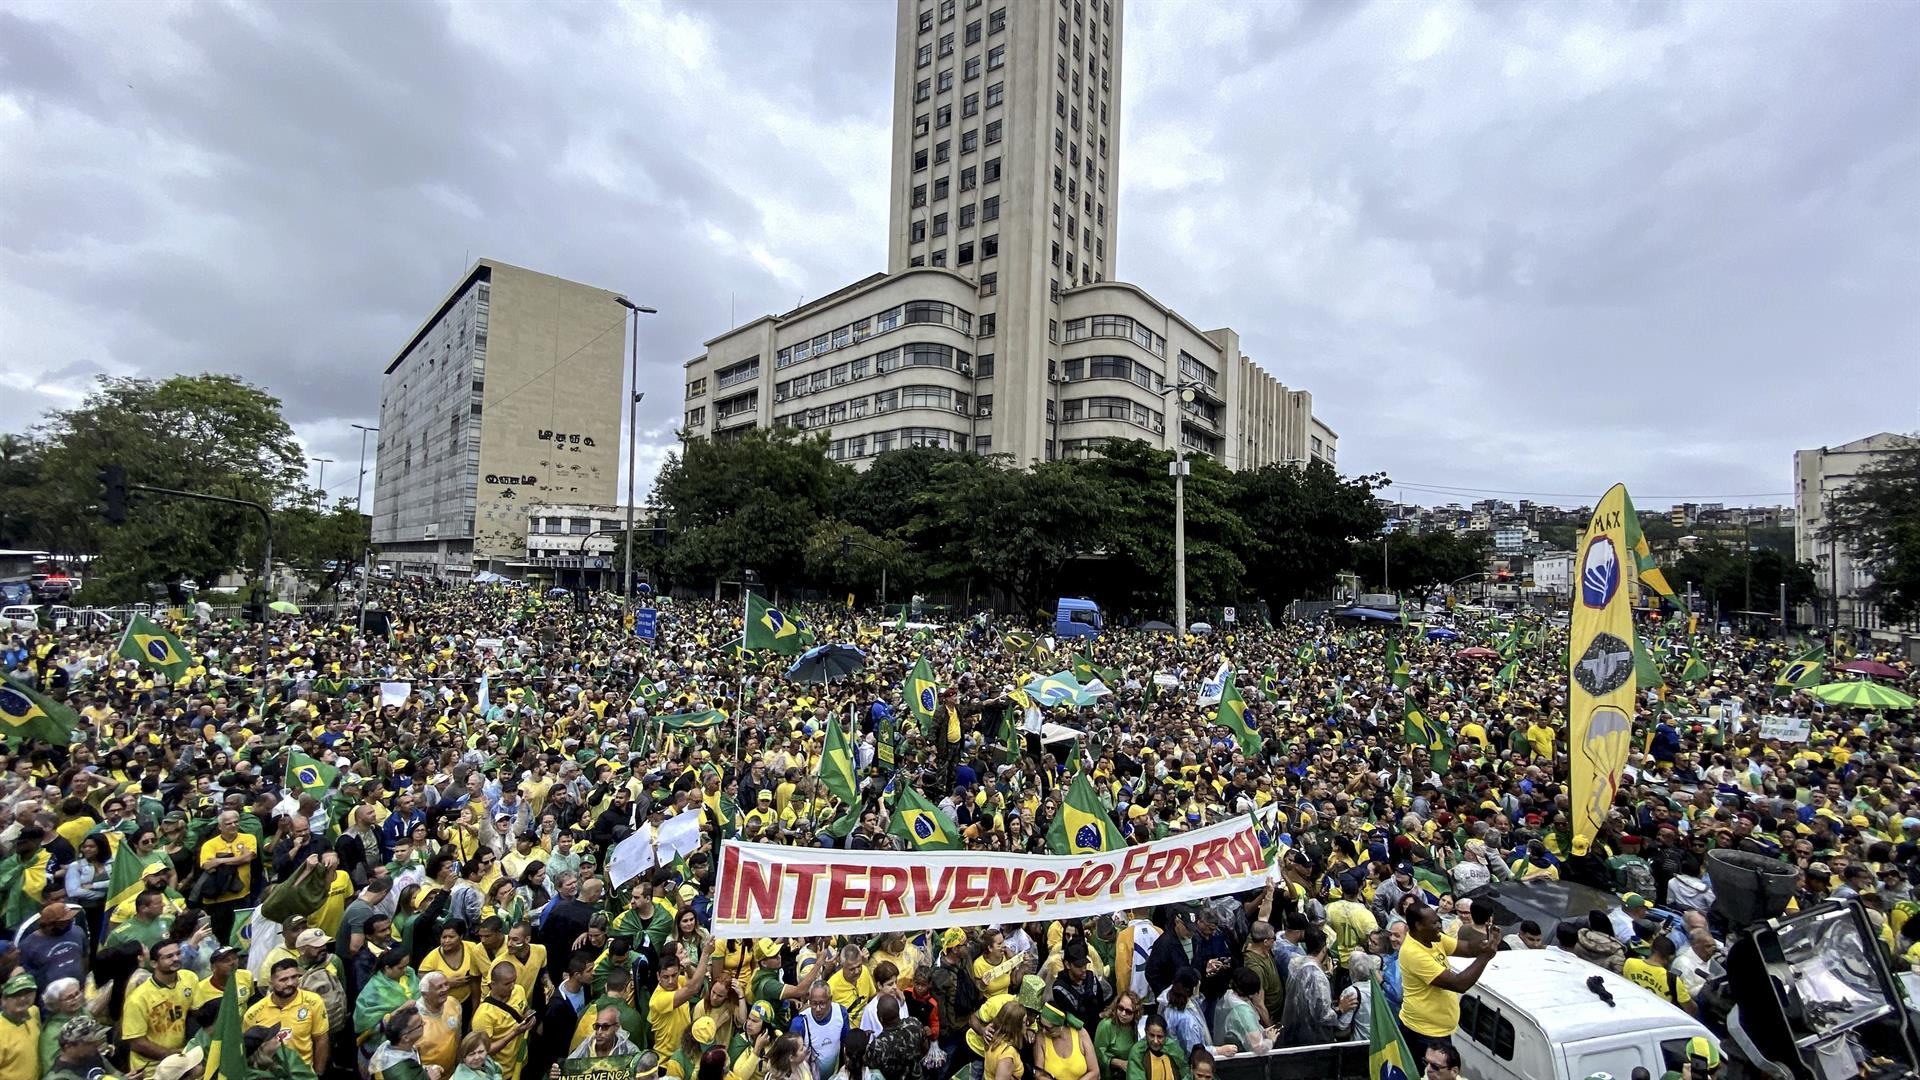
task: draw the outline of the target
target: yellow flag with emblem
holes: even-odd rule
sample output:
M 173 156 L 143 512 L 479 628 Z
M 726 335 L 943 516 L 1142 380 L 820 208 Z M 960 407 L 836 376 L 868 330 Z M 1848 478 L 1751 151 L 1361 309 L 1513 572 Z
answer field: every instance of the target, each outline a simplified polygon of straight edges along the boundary
M 128 623 L 117 650 L 117 655 L 123 658 L 134 660 L 163 674 L 171 681 L 177 681 L 190 666 L 186 651 L 178 639 L 147 617 L 136 614 Z
M 1592 841 L 1611 808 L 1627 760 L 1637 684 L 1632 640 L 1634 635 L 1626 577 L 1635 555 L 1629 543 L 1628 520 L 1632 512 L 1624 485 L 1615 485 L 1604 495 L 1589 522 L 1580 548 L 1569 644 L 1569 742 L 1571 765 L 1571 805 L 1574 839 Z

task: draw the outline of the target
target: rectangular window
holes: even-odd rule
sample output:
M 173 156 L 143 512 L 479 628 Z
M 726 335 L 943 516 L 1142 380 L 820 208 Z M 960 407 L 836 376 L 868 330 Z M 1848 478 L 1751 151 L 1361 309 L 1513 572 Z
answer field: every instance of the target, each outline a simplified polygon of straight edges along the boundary
M 997 293 L 997 273 L 985 273 L 980 276 L 979 295 L 984 296 L 990 296 Z M 990 356 L 984 359 L 991 361 Z
M 928 134 L 930 127 L 930 117 L 926 114 L 921 114 L 915 117 L 914 124 L 914 134 L 916 137 Z
M 943 177 L 937 179 L 934 183 L 934 200 L 943 200 L 947 198 L 949 193 L 949 178 Z
M 690 400 L 704 395 L 706 391 L 706 379 L 702 377 L 689 381 L 686 385 L 686 399 Z
M 920 11 L 918 30 L 923 33 L 931 30 L 933 25 L 934 17 L 934 12 L 930 9 Z
M 929 66 L 933 57 L 931 44 L 919 46 L 916 56 L 916 67 L 922 67 Z
M 1060 265 L 1061 259 L 1061 248 L 1058 242 L 1051 243 L 1051 263 L 1056 266 Z
M 981 250 L 980 255 L 983 260 L 997 256 L 998 245 L 997 234 L 985 237 L 981 241 Z
M 991 196 L 981 201 L 981 218 L 983 222 L 996 220 L 999 215 L 999 196 Z
M 1062 93 L 1056 93 L 1056 115 L 1063 118 L 1067 116 L 1067 108 L 1065 95 Z
M 979 94 L 975 92 L 964 96 L 962 103 L 962 118 L 976 116 L 979 109 Z
M 985 140 L 988 145 L 1000 143 L 1002 136 L 1003 124 L 1001 120 L 996 119 L 988 122 L 985 128 Z
M 984 165 L 982 179 L 984 183 L 991 183 L 999 180 L 1001 175 L 1001 161 L 998 157 L 986 161 Z
M 953 83 L 953 71 L 949 68 L 938 73 L 936 79 L 936 90 L 943 93 L 951 90 Z
M 1060 129 L 1056 128 L 1054 142 L 1056 153 L 1064 152 L 1066 148 L 1065 137 L 1064 132 Z
M 950 158 L 950 141 L 943 141 L 935 145 L 934 163 L 946 163 Z
M 990 71 L 1003 67 L 1005 63 L 1005 54 L 1006 48 L 1003 44 L 990 49 L 987 55 L 987 66 Z
M 912 197 L 911 206 L 916 208 L 925 206 L 927 202 L 927 185 L 922 184 L 914 186 Z
M 948 231 L 948 215 L 944 213 L 936 214 L 933 219 L 932 235 L 936 237 L 946 235 Z
M 1005 30 L 1007 22 L 1006 8 L 1002 7 L 990 13 L 989 18 L 989 33 L 998 33 Z
M 914 156 L 914 167 L 915 171 L 924 171 L 928 166 L 928 162 L 929 152 L 925 149 L 920 149 L 915 151 Z
M 943 248 L 932 252 L 931 265 L 938 267 L 943 267 L 947 265 L 947 250 Z
M 935 126 L 941 128 L 949 127 L 952 122 L 952 105 L 943 105 L 936 108 L 935 119 Z
M 971 81 L 978 78 L 981 72 L 981 59 L 978 55 L 967 59 L 964 64 L 964 76 L 966 80 Z
M 977 151 L 978 145 L 978 135 L 977 131 L 970 130 L 962 133 L 961 144 L 961 153 L 969 153 Z
M 699 407 L 687 411 L 685 418 L 685 426 L 689 428 L 701 427 L 704 423 L 705 407 Z
M 926 222 L 923 220 L 916 220 L 911 223 L 910 228 L 910 242 L 920 242 L 924 240 L 926 236 Z
M 996 331 L 996 315 L 990 313 L 980 315 L 978 337 L 993 337 Z
M 942 0 L 940 7 L 940 21 L 944 22 L 953 20 L 956 16 L 956 5 L 955 0 Z
M 955 46 L 955 35 L 951 33 L 947 33 L 939 39 L 938 55 L 943 56 L 947 56 L 953 53 Z
M 972 190 L 977 186 L 977 171 L 975 167 L 970 166 L 961 170 L 960 183 L 960 190 L 964 192 Z M 969 206 L 962 211 L 962 225 L 971 223 L 973 207 Z M 970 149 L 966 147 L 963 139 L 963 150 Z
M 972 263 L 974 259 L 974 245 L 969 242 L 963 242 L 957 248 L 956 265 L 967 265 Z
M 917 103 L 924 102 L 930 99 L 932 91 L 931 86 L 931 81 L 923 79 L 917 82 L 914 100 Z
M 967 24 L 964 34 L 964 42 L 969 45 L 979 42 L 983 34 L 982 21 L 976 20 Z
M 986 92 L 985 105 L 989 108 L 1000 105 L 1003 99 L 1004 91 L 1004 83 L 997 83 L 988 85 Z

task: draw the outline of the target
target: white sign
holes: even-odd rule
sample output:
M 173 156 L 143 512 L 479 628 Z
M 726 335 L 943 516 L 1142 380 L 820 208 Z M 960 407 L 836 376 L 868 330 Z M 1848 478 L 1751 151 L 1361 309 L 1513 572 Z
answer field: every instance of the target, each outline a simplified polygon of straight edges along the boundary
M 489 637 L 476 639 L 474 643 L 477 650 L 491 650 L 497 652 L 503 649 L 504 643 L 502 638 Z
M 1236 608 L 1229 606 L 1223 608 L 1223 621 L 1227 623 L 1232 623 L 1236 622 Z
M 1765 716 L 1760 718 L 1759 734 L 1762 739 L 1784 742 L 1805 743 L 1810 741 L 1811 719 L 1803 717 L 1777 716 Z
M 404 706 L 411 694 L 411 683 L 403 681 L 380 683 L 380 703 L 382 707 L 391 706 Z

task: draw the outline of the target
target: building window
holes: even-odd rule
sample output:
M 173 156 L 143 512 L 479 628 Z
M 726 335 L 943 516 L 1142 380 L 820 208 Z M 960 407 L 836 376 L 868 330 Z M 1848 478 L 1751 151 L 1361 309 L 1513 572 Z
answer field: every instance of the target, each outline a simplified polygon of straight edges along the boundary
M 991 183 L 999 180 L 1001 175 L 1001 162 L 999 157 L 985 161 L 982 182 Z
M 968 228 L 974 224 L 976 217 L 976 207 L 971 204 L 960 207 L 957 225 L 958 228 Z M 962 185 L 964 189 L 969 186 L 967 178 L 963 177 Z
M 948 231 L 948 215 L 944 213 L 936 214 L 933 219 L 932 235 L 936 237 L 946 235 Z
M 979 290 L 980 296 L 991 296 L 997 292 L 997 273 L 981 274 Z M 985 358 L 990 361 L 991 357 Z
M 997 234 L 982 238 L 980 248 L 980 256 L 982 260 L 997 257 L 998 243 Z
M 706 392 L 706 377 L 701 377 L 689 381 L 686 385 L 686 399 L 690 400 L 703 396 Z
M 953 83 L 953 74 L 950 68 L 938 73 L 936 77 L 936 90 L 943 93 L 951 90 Z
M 943 104 L 936 109 L 935 118 L 935 126 L 942 128 L 950 127 L 952 120 L 952 106 Z
M 977 171 L 975 167 L 969 166 L 962 170 L 960 180 L 960 190 L 964 192 L 972 190 L 977 186 Z M 962 225 L 971 224 L 971 206 L 963 210 Z M 970 149 L 966 147 L 963 139 L 963 150 Z
M 934 200 L 945 200 L 948 196 L 950 183 L 949 178 L 943 177 L 937 179 L 934 184 Z
M 929 153 L 925 148 L 914 151 L 914 168 L 916 172 L 925 170 L 928 166 L 928 159 Z
M 979 395 L 975 400 L 976 415 L 980 417 L 991 417 L 992 409 L 993 395 Z
M 1006 30 L 1007 18 L 1006 8 L 1002 7 L 990 13 L 989 18 L 989 33 L 998 33 Z
M 929 43 L 928 45 L 922 45 L 918 48 L 916 56 L 916 67 L 922 67 L 929 66 L 932 59 L 932 47 Z
M 701 406 L 687 411 L 685 417 L 685 427 L 694 428 L 704 425 L 705 407 Z
M 964 76 L 966 80 L 971 81 L 978 78 L 981 72 L 981 59 L 977 55 L 967 59 L 964 63 Z
M 979 42 L 982 37 L 982 23 L 978 19 L 966 25 L 964 36 L 965 43 L 970 45 Z
M 974 245 L 969 242 L 962 242 L 958 247 L 956 265 L 967 265 L 972 263 L 974 258 Z
M 927 202 L 927 185 L 923 184 L 919 184 L 914 187 L 912 195 L 912 200 L 911 205 L 916 208 L 925 206 Z
M 946 163 L 950 158 L 950 149 L 951 145 L 950 141 L 943 141 L 936 144 L 935 148 L 934 159 L 934 163 Z
M 939 48 L 938 55 L 943 56 L 947 56 L 953 53 L 955 45 L 955 35 L 950 32 L 941 36 L 939 43 Z
M 947 250 L 943 248 L 932 252 L 931 265 L 937 267 L 943 267 L 947 265 Z
M 940 21 L 944 22 L 953 20 L 956 16 L 956 4 L 955 0 L 942 0 L 940 7 Z
M 918 80 L 916 86 L 915 97 L 914 99 L 916 103 L 924 102 L 930 99 L 932 93 L 930 80 Z
M 996 220 L 999 215 L 999 196 L 991 196 L 981 201 L 981 218 L 983 222 Z
M 925 257 L 916 255 L 910 258 L 910 267 L 916 268 L 925 266 Z
M 994 336 L 996 329 L 996 315 L 989 313 L 979 316 L 979 329 L 978 336 L 983 338 Z
M 931 9 L 920 11 L 919 18 L 919 32 L 929 32 L 932 28 L 934 19 L 934 15 Z
M 1005 45 L 999 45 L 990 49 L 987 55 L 987 66 L 989 70 L 997 69 L 1005 65 Z
M 986 90 L 985 106 L 990 108 L 1001 105 L 1004 94 L 1004 83 L 995 83 L 988 86 Z
M 962 104 L 962 118 L 976 116 L 979 109 L 979 94 L 975 92 L 964 96 Z
M 910 226 L 910 242 L 917 243 L 923 241 L 926 237 L 926 222 L 923 220 L 914 220 Z
M 1056 115 L 1063 118 L 1067 116 L 1067 108 L 1065 94 L 1056 92 Z M 1057 146 L 1060 140 L 1056 140 Z
M 970 130 L 963 133 L 961 139 L 961 153 L 967 153 L 975 152 L 978 147 L 978 132 Z
M 1001 120 L 996 119 L 988 122 L 985 129 L 986 136 L 985 141 L 989 146 L 1001 142 L 1003 124 Z

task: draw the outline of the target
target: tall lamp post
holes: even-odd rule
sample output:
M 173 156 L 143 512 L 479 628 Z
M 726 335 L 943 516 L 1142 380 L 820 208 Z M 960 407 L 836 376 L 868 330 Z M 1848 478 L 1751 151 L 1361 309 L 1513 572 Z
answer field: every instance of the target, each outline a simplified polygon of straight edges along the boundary
M 629 410 L 627 430 L 627 475 L 625 517 L 624 567 L 622 605 L 623 609 L 630 606 L 633 586 L 633 538 L 635 503 L 635 482 L 637 443 L 637 409 L 645 393 L 638 391 L 638 323 L 640 314 L 657 314 L 657 309 L 636 304 L 623 296 L 615 296 L 615 300 L 632 315 L 630 362 Z
M 315 487 L 320 497 L 323 507 L 325 500 L 325 489 L 324 480 L 325 464 L 333 463 L 334 459 L 319 457 L 311 457 L 310 461 L 318 464 L 318 472 Z
M 1174 478 L 1175 506 L 1174 541 L 1175 575 L 1175 619 L 1176 633 L 1184 637 L 1187 630 L 1186 574 L 1184 522 L 1184 480 L 1190 473 L 1190 466 L 1184 455 L 1184 443 L 1179 430 L 1180 420 L 1176 417 L 1174 425 L 1174 461 L 1169 464 L 1169 474 Z M 1179 381 L 1161 391 L 1161 397 L 1177 396 L 1181 411 L 1195 399 L 1199 384 L 1191 381 Z
M 365 464 L 368 433 L 378 433 L 379 427 L 357 424 L 350 425 L 361 432 L 361 439 L 359 469 L 356 486 L 356 515 L 364 521 L 364 479 L 367 471 Z M 364 557 L 358 592 L 356 622 L 359 634 L 364 635 L 364 620 L 368 583 L 371 571 L 372 544 L 369 533 L 369 545 Z

